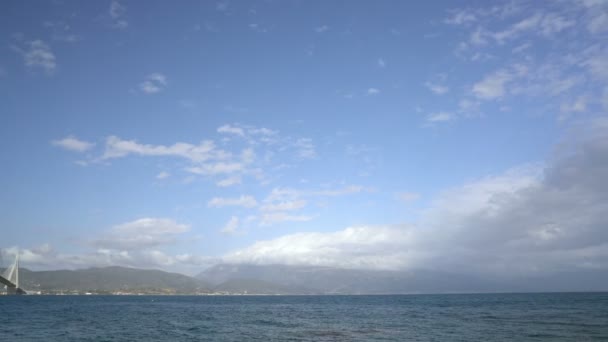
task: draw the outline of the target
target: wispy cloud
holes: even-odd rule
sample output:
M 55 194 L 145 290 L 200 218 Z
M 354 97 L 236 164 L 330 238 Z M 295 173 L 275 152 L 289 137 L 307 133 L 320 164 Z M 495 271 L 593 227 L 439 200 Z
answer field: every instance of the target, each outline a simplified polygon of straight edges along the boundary
M 228 222 L 226 224 L 220 231 L 223 234 L 231 235 L 235 235 L 239 232 L 237 230 L 239 227 L 240 221 L 238 217 L 236 216 L 232 216 Z
M 110 4 L 109 13 L 111 20 L 111 27 L 118 29 L 126 29 L 128 26 L 128 22 L 125 17 L 126 17 L 126 7 L 122 5 L 117 1 L 113 0 Z
M 307 198 L 323 198 L 343 196 L 354 194 L 366 191 L 370 191 L 370 189 L 357 185 L 348 185 L 340 188 L 318 189 L 312 189 L 304 190 L 298 189 L 277 187 L 272 189 L 259 208 L 261 213 L 260 225 L 271 225 L 282 222 L 303 222 L 313 220 L 314 216 L 298 212 L 306 207 L 308 203 Z
M 454 119 L 454 115 L 452 113 L 446 112 L 436 112 L 438 113 L 433 113 L 428 115 L 426 119 L 428 121 L 426 122 L 434 123 L 438 123 L 450 121 Z
M 476 16 L 471 10 L 464 9 L 455 10 L 451 11 L 451 15 L 443 21 L 447 24 L 457 25 L 461 25 L 471 23 L 476 21 Z
M 608 13 L 604 11 L 598 11 L 592 18 L 589 22 L 587 26 L 588 30 L 592 33 L 596 34 L 608 31 Z
M 216 3 L 216 10 L 221 12 L 225 12 L 227 11 L 229 7 L 229 3 L 226 1 L 221 1 Z
M 116 250 L 134 250 L 153 247 L 175 243 L 177 235 L 190 231 L 190 226 L 185 224 L 180 224 L 171 219 L 163 218 L 143 218 L 114 226 L 108 233 L 91 241 L 92 245 L 99 248 L 104 248 Z
M 169 177 L 170 177 L 170 173 L 166 172 L 167 171 L 163 171 L 161 172 L 156 175 L 156 179 L 163 180 L 161 179 L 165 179 Z
M 313 145 L 312 139 L 308 138 L 300 138 L 295 141 L 294 145 L 298 151 L 298 156 L 303 159 L 312 159 L 316 157 L 317 155 L 314 144 Z
M 379 89 L 375 88 L 368 88 L 367 93 L 367 95 L 376 95 L 380 93 L 381 91 Z
M 253 145 L 262 144 L 270 145 L 282 140 L 277 131 L 264 127 L 260 127 L 238 124 L 226 124 L 218 127 L 217 132 L 228 136 L 236 136 L 234 137 L 245 139 L 248 143 Z
M 46 74 L 51 74 L 57 69 L 57 64 L 55 55 L 48 44 L 40 40 L 32 40 L 34 41 L 25 42 L 22 47 L 13 46 L 14 50 L 23 56 L 24 62 L 27 67 L 33 70 L 38 68 L 43 70 Z
M 179 142 L 172 145 L 161 145 L 141 144 L 134 140 L 124 140 L 115 136 L 111 136 L 106 139 L 105 150 L 101 158 L 103 160 L 122 158 L 132 154 L 146 156 L 169 156 L 185 158 L 197 162 L 202 162 L 211 159 L 221 159 L 226 156 L 226 152 L 217 149 L 213 141 L 209 140 L 202 141 L 199 145 L 195 145 L 187 143 Z
M 603 230 L 607 223 L 606 182 L 596 175 L 608 172 L 608 161 L 605 157 L 608 123 L 603 117 L 583 129 L 577 142 L 559 149 L 557 158 L 542 166 L 526 165 L 508 170 L 501 174 L 478 179 L 442 192 L 415 225 L 375 226 L 363 225 L 330 232 L 302 232 L 262 241 L 229 254 L 225 260 L 238 263 L 311 265 L 354 268 L 415 270 L 420 268 L 495 276 L 538 275 L 541 269 L 543 274 L 591 269 L 604 270 L 608 264 L 608 240 Z
M 74 136 L 68 136 L 64 138 L 57 140 L 53 140 L 51 143 L 56 146 L 63 148 L 67 150 L 78 152 L 84 152 L 93 148 L 96 144 L 79 139 Z
M 70 25 L 64 22 L 60 21 L 45 21 L 43 24 L 44 27 L 49 29 L 52 33 L 52 40 L 55 41 L 69 43 L 75 43 L 81 40 L 83 38 L 77 34 L 72 31 Z
M 430 82 L 426 82 L 424 85 L 431 91 L 435 94 L 440 95 L 442 95 L 448 92 L 449 90 L 450 89 L 446 86 Z
M 140 90 L 147 94 L 152 94 L 160 92 L 166 87 L 167 83 L 165 75 L 158 73 L 153 73 L 148 75 L 142 83 L 140 83 Z
M 419 193 L 409 192 L 401 192 L 394 195 L 400 201 L 407 203 L 413 202 L 419 199 L 420 198 L 420 194 Z
M 552 36 L 574 26 L 577 23 L 572 19 L 568 19 L 555 13 L 536 13 L 531 15 L 500 31 L 492 31 L 482 26 L 477 26 L 475 30 L 470 33 L 469 39 L 469 43 L 474 46 L 478 46 L 493 43 L 502 45 L 515 40 L 526 34 L 532 33 L 536 33 L 546 37 Z
M 301 209 L 305 207 L 307 203 L 307 201 L 303 200 L 295 200 L 293 201 L 285 201 L 272 204 L 267 204 L 263 205 L 260 209 L 263 211 L 291 211 Z
M 240 197 L 234 198 L 230 198 L 214 197 L 206 204 L 210 207 L 219 208 L 229 206 L 238 206 L 248 208 L 252 208 L 257 206 L 257 202 L 254 197 L 247 195 L 241 195 Z
M 234 185 L 241 184 L 242 179 L 241 178 L 240 176 L 234 176 L 226 178 L 220 180 L 216 182 L 216 185 L 220 187 L 229 187 Z
M 330 196 L 328 197 L 340 196 L 359 193 L 364 192 L 373 192 L 373 189 L 368 188 L 358 185 L 350 185 L 339 188 L 331 189 L 327 189 L 312 191 L 304 192 L 305 195 L 320 196 Z
M 176 142 L 168 145 L 141 143 L 133 139 L 125 139 L 115 136 L 110 136 L 106 138 L 99 156 L 89 156 L 87 161 L 79 161 L 80 164 L 97 163 L 106 163 L 110 161 L 134 156 L 149 157 L 169 157 L 178 160 L 174 165 L 174 169 L 165 171 L 176 175 L 179 171 L 189 173 L 190 181 L 197 179 L 192 175 L 197 175 L 214 183 L 219 187 L 227 187 L 242 183 L 246 177 L 250 177 L 261 183 L 268 183 L 268 173 L 278 172 L 286 164 L 282 158 L 287 158 L 291 162 L 298 163 L 317 158 L 317 153 L 313 141 L 309 138 L 297 138 L 282 135 L 277 131 L 264 127 L 233 124 L 226 124 L 217 128 L 218 135 L 231 136 L 239 139 L 222 138 L 219 143 L 224 147 L 219 149 L 214 140 L 203 140 L 197 144 L 185 142 Z M 51 142 L 66 149 L 85 151 L 91 149 L 93 145 L 71 136 Z M 242 142 L 247 143 L 243 148 Z
M 242 171 L 245 169 L 245 165 L 243 163 L 235 162 L 216 162 L 210 163 L 203 164 L 199 166 L 194 166 L 185 168 L 185 170 L 191 173 L 201 175 L 217 175 L 228 174 Z
M 312 220 L 313 218 L 312 216 L 304 215 L 294 215 L 283 212 L 271 212 L 263 214 L 260 220 L 260 225 L 264 226 L 273 225 L 278 223 L 287 222 L 304 222 Z
M 323 26 L 319 26 L 314 29 L 315 31 L 315 32 L 319 33 L 323 33 L 329 30 L 329 26 L 325 25 L 321 25 Z
M 503 97 L 506 93 L 505 87 L 508 82 L 512 81 L 514 77 L 513 74 L 506 70 L 500 70 L 492 74 L 488 75 L 483 79 L 473 85 L 472 90 L 473 93 L 477 98 L 485 100 L 490 100 L 499 98 Z
M 226 125 L 220 126 L 217 130 L 218 133 L 232 134 L 237 135 L 242 137 L 246 136 L 243 128 L 234 126 L 227 124 Z

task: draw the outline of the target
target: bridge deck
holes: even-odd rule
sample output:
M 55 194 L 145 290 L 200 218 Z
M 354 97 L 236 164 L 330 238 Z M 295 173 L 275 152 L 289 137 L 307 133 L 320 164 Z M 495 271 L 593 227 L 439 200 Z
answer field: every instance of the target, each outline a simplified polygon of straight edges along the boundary
M 7 279 L 1 276 L 0 277 L 0 283 L 1 283 L 7 286 L 7 287 L 16 288 L 16 285 Z

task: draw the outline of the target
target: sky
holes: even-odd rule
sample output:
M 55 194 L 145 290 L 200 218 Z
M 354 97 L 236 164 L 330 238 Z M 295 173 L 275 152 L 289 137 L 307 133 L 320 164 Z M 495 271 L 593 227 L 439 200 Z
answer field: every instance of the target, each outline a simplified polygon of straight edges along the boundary
M 584 270 L 604 273 L 608 267 L 608 79 L 608 2 L 603 0 L 542 1 L 178 1 L 7 1 L 0 4 L 0 245 L 6 258 L 20 249 L 22 265 L 34 270 L 116 265 L 161 269 L 193 275 L 216 263 L 316 265 L 347 268 L 400 270 L 431 269 L 490 275 L 551 273 Z

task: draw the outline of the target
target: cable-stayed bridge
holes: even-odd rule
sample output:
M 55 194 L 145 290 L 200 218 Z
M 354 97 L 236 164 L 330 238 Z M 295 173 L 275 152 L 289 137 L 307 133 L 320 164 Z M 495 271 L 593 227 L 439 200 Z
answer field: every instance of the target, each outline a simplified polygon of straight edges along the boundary
M 0 276 L 0 282 L 6 290 L 6 294 L 11 295 L 27 294 L 24 290 L 20 288 L 19 283 L 19 253 L 16 253 L 15 260 L 11 266 L 5 269 L 3 273 Z

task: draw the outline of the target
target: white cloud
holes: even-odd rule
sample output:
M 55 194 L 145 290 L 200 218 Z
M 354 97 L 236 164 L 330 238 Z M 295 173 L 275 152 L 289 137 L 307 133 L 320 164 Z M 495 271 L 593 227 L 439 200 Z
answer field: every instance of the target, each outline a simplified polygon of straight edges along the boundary
M 216 10 L 223 12 L 227 11 L 229 7 L 229 3 L 226 1 L 221 1 L 216 4 Z
M 299 233 L 257 243 L 228 255 L 224 261 L 250 263 L 280 263 L 362 268 L 415 270 L 421 268 L 458 272 L 475 272 L 500 275 L 527 274 L 592 267 L 603 270 L 608 269 L 608 234 L 605 229 L 608 222 L 604 213 L 608 211 L 608 187 L 603 176 L 608 173 L 608 120 L 600 117 L 587 126 L 576 127 L 578 132 L 570 142 L 558 146 L 553 157 L 544 166 L 538 165 L 512 169 L 501 174 L 482 178 L 442 192 L 414 225 L 402 226 L 360 226 L 327 233 Z M 190 256 L 171 256 L 155 248 L 176 242 L 176 237 L 188 231 L 189 227 L 170 220 L 146 218 L 116 226 L 106 235 L 92 241 L 100 247 L 95 253 L 77 257 L 55 255 L 50 247 L 24 253 L 32 263 L 44 263 L 48 260 L 80 265 L 117 263 L 125 265 L 177 265 L 182 259 L 202 264 L 207 259 Z M 337 189 L 309 190 L 275 188 L 263 203 L 281 210 L 262 212 L 259 222 L 264 225 L 310 220 L 314 217 L 286 211 L 295 204 L 280 204 L 300 201 L 307 196 L 330 196 L 365 191 L 361 186 L 347 186 Z M 235 199 L 218 199 L 217 204 L 239 205 L 248 201 L 245 195 Z
M 257 206 L 257 201 L 252 196 L 246 195 L 242 195 L 237 198 L 230 198 L 214 197 L 207 203 L 208 207 L 213 207 L 218 208 L 228 206 L 239 206 L 247 208 L 252 208 Z
M 426 82 L 424 85 L 431 91 L 436 94 L 438 95 L 442 95 L 448 92 L 449 90 L 450 89 L 446 86 L 441 85 L 429 82 Z
M 462 114 L 469 117 L 479 115 L 479 107 L 481 103 L 479 101 L 475 101 L 468 99 L 463 99 L 461 100 L 460 100 L 458 105 L 459 109 L 458 111 Z
M 488 8 L 469 9 L 452 11 L 452 15 L 443 22 L 447 24 L 463 26 L 468 32 L 469 37 L 467 41 L 460 43 L 457 52 L 462 57 L 464 51 L 471 49 L 473 54 L 472 61 L 478 61 L 496 58 L 495 56 L 478 50 L 492 44 L 504 45 L 516 42 L 523 37 L 527 38 L 535 34 L 545 38 L 553 38 L 559 34 L 563 34 L 567 30 L 576 28 L 578 16 L 574 15 L 579 10 L 574 6 L 568 11 L 552 12 L 548 7 L 535 10 L 531 10 L 529 5 L 517 4 L 509 2 L 504 5 L 495 5 Z M 514 18 L 515 14 L 528 14 L 518 20 L 505 20 Z M 474 28 L 470 28 L 474 24 Z
M 218 133 L 232 134 L 244 137 L 245 135 L 243 128 L 230 125 L 227 124 L 220 127 L 217 130 Z
M 587 96 L 579 96 L 574 102 L 570 103 L 561 103 L 560 109 L 561 115 L 559 116 L 559 120 L 563 120 L 567 118 L 571 113 L 579 113 L 587 111 L 587 104 L 589 100 Z
M 79 139 L 73 136 L 69 136 L 59 140 L 53 140 L 51 143 L 56 146 L 63 148 L 67 150 L 78 152 L 84 152 L 93 148 L 96 144 L 85 141 Z
M 454 119 L 454 115 L 452 113 L 446 112 L 436 112 L 438 113 L 433 113 L 428 115 L 426 119 L 427 121 L 428 122 L 433 123 L 437 123 L 450 121 Z
M 401 192 L 396 194 L 396 198 L 401 201 L 407 203 L 413 202 L 419 199 L 420 198 L 420 194 L 412 192 Z
M 359 193 L 366 191 L 372 191 L 372 190 L 359 185 L 348 185 L 343 187 L 317 190 L 302 190 L 290 188 L 283 188 L 279 187 L 273 188 L 264 201 L 265 203 L 269 203 L 291 201 L 295 201 L 303 197 L 332 197 L 341 196 Z
M 260 221 L 260 225 L 264 226 L 273 225 L 278 223 L 287 222 L 304 222 L 309 221 L 313 219 L 313 217 L 306 215 L 294 215 L 283 212 L 269 212 L 263 214 Z
M 547 13 L 543 18 L 540 24 L 540 29 L 541 33 L 548 36 L 554 34 L 559 33 L 567 28 L 574 26 L 577 23 L 573 20 L 569 20 L 562 17 L 553 13 Z
M 563 17 L 553 13 L 549 13 L 543 14 L 537 13 L 527 18 L 523 19 L 506 30 L 494 33 L 486 33 L 490 36 L 497 42 L 501 44 L 514 39 L 527 32 L 534 30 L 546 36 L 553 35 L 575 25 L 574 21 L 563 18 Z
M 242 151 L 240 156 L 243 163 L 246 164 L 250 164 L 254 162 L 256 158 L 256 156 L 255 151 L 251 148 L 247 148 Z
M 209 163 L 198 166 L 188 167 L 184 169 L 189 172 L 200 175 L 212 175 L 227 174 L 239 172 L 244 170 L 245 166 L 241 163 L 235 162 L 218 162 L 214 163 Z
M 470 34 L 469 41 L 472 45 L 482 45 L 487 43 L 486 37 L 489 33 L 485 31 L 478 27 L 477 29 Z
M 269 194 L 264 201 L 265 203 L 269 203 L 277 201 L 282 201 L 293 200 L 297 199 L 302 196 L 304 192 L 299 190 L 289 188 L 285 188 L 277 187 L 278 188 L 273 188 Z
M 311 138 L 296 138 L 289 136 L 282 136 L 278 132 L 265 127 L 256 126 L 238 125 L 225 125 L 218 128 L 218 133 L 235 134 L 242 137 L 246 144 L 243 148 L 242 142 L 222 139 L 220 143 L 228 149 L 218 148 L 213 140 L 204 140 L 197 144 L 178 142 L 166 145 L 160 144 L 147 144 L 114 136 L 107 137 L 101 154 L 97 156 L 90 156 L 87 160 L 77 162 L 81 164 L 92 162 L 106 162 L 114 159 L 125 158 L 133 156 L 152 157 L 169 157 L 178 159 L 175 166 L 177 170 L 195 175 L 199 175 L 221 187 L 229 186 L 242 183 L 245 176 L 251 176 L 261 183 L 268 182 L 273 172 L 278 172 L 285 164 L 276 164 L 287 158 L 294 162 L 300 162 L 318 157 L 315 146 Z M 61 141 L 53 141 L 52 144 L 73 149 L 85 149 L 84 143 L 78 144 L 75 137 L 68 137 Z M 194 176 L 190 175 L 190 181 L 195 180 Z M 178 171 L 166 169 L 173 173 Z M 172 166 L 168 165 L 163 168 Z
M 592 77 L 597 79 L 604 80 L 608 80 L 608 49 L 603 49 L 605 50 L 593 51 L 587 59 L 582 63 L 588 70 Z
M 376 88 L 370 88 L 367 90 L 367 94 L 370 95 L 376 95 L 380 93 L 380 90 Z
M 96 239 L 92 240 L 92 245 L 99 248 L 103 248 L 115 250 L 123 250 L 128 251 L 161 246 L 176 243 L 176 235 L 190 231 L 190 226 L 185 224 L 180 224 L 171 219 L 161 218 L 143 218 L 114 226 L 108 233 Z
M 291 211 L 300 209 L 305 207 L 307 203 L 305 200 L 296 200 L 292 201 L 285 201 L 271 204 L 267 204 L 263 205 L 260 209 L 263 211 Z
M 194 162 L 203 162 L 212 159 L 218 159 L 225 158 L 225 152 L 221 150 L 216 149 L 215 144 L 209 140 L 202 141 L 199 145 L 195 145 L 187 143 L 179 142 L 169 146 L 163 145 L 140 144 L 134 140 L 124 140 L 115 136 L 109 136 L 106 140 L 105 150 L 101 158 L 103 160 L 126 157 L 131 154 L 145 156 L 168 156 L 185 158 Z
M 160 92 L 166 87 L 167 83 L 166 78 L 163 74 L 159 73 L 153 73 L 148 75 L 142 83 L 140 83 L 140 90 L 147 94 L 152 94 Z
M 217 132 L 223 134 L 233 135 L 246 140 L 249 144 L 254 145 L 263 144 L 268 145 L 272 145 L 285 138 L 280 137 L 277 131 L 272 130 L 265 127 L 259 127 L 237 124 L 226 124 L 218 127 Z
M 329 27 L 326 25 L 321 25 L 323 26 L 319 26 L 314 29 L 317 33 L 321 33 L 325 32 L 329 30 Z
M 600 33 L 607 31 L 608 31 L 608 12 L 604 11 L 598 11 L 592 18 L 588 23 L 587 27 L 590 32 L 595 34 Z
M 328 197 L 341 196 L 350 194 L 359 193 L 365 191 L 371 191 L 371 189 L 367 189 L 362 186 L 356 185 L 349 185 L 341 188 L 320 190 L 304 192 L 304 195 L 321 196 L 330 196 Z
M 258 128 L 256 127 L 248 127 L 248 133 L 252 135 L 272 136 L 279 134 L 277 133 L 279 132 L 263 127 Z
M 289 188 L 273 188 L 266 198 L 264 199 L 263 204 L 260 208 L 261 214 L 260 225 L 271 225 L 282 222 L 303 222 L 313 220 L 313 216 L 295 213 L 306 206 L 308 202 L 305 198 L 322 198 L 343 196 L 372 190 L 356 185 L 351 185 L 340 188 L 313 190 L 300 190 Z
M 453 12 L 452 10 L 452 15 L 444 20 L 445 24 L 460 25 L 471 23 L 476 21 L 476 17 L 474 13 L 472 11 L 468 10 L 454 10 Z
M 240 221 L 238 217 L 234 216 L 232 216 L 225 226 L 219 231 L 223 234 L 232 235 L 233 235 L 237 234 L 237 230 L 239 226 Z
M 532 47 L 532 43 L 528 42 L 521 44 L 513 48 L 511 51 L 514 54 L 518 54 L 523 52 L 531 48 Z
M 156 179 L 165 179 L 169 177 L 170 177 L 170 173 L 166 172 L 167 171 L 163 171 L 161 172 L 156 175 Z
M 240 176 L 233 176 L 231 177 L 225 178 L 220 180 L 217 182 L 216 183 L 217 186 L 222 187 L 227 187 L 239 184 L 241 184 L 241 180 L 242 181 Z
M 126 12 L 126 7 L 122 5 L 117 1 L 113 0 L 110 5 L 109 12 L 110 17 L 112 21 L 112 27 L 119 29 L 125 29 L 128 27 L 128 23 L 125 18 Z
M 48 244 L 44 244 L 38 247 L 29 249 L 19 249 L 15 246 L 4 250 L 13 255 L 19 251 L 22 264 L 35 269 L 72 269 L 88 267 L 122 266 L 129 267 L 163 269 L 193 275 L 199 273 L 201 269 L 220 262 L 218 258 L 186 254 L 171 255 L 159 250 L 146 248 L 147 249 L 121 250 L 101 248 L 82 254 L 65 254 L 57 252 Z
M 269 264 L 308 265 L 352 268 L 395 269 L 403 268 L 409 262 L 408 251 L 402 247 L 408 242 L 406 228 L 396 227 L 361 227 L 350 227 L 343 230 L 329 233 L 299 233 L 288 235 L 271 240 L 257 242 L 249 247 L 227 255 L 224 260 L 228 262 L 239 263 Z
M 55 55 L 48 44 L 40 40 L 35 40 L 26 43 L 24 48 L 14 47 L 12 48 L 23 56 L 25 65 L 29 68 L 39 68 L 43 70 L 48 74 L 52 74 L 56 70 L 57 64 Z
M 472 90 L 473 93 L 477 98 L 485 100 L 489 100 L 503 97 L 506 94 L 505 85 L 514 78 L 512 74 L 505 70 L 500 70 L 492 74 L 487 75 L 484 79 L 473 85 Z
M 295 141 L 294 145 L 298 151 L 298 156 L 303 159 L 312 159 L 316 157 L 317 156 L 315 148 L 313 143 L 311 139 L 309 138 L 301 138 Z
M 608 233 L 605 228 L 608 220 L 604 213 L 608 211 L 608 185 L 602 176 L 608 173 L 608 120 L 601 118 L 579 129 L 577 135 L 569 143 L 560 145 L 555 156 L 544 165 L 530 165 L 511 169 L 499 175 L 485 177 L 442 192 L 414 225 L 404 226 L 359 226 L 333 232 L 298 233 L 256 243 L 226 256 L 225 261 L 240 263 L 313 265 L 339 267 L 414 270 L 423 268 L 467 274 L 473 273 L 511 277 L 519 275 L 574 271 L 589 268 L 608 271 Z M 293 196 L 293 192 L 281 191 L 282 197 Z
M 72 33 L 70 25 L 64 22 L 60 21 L 45 21 L 43 24 L 44 27 L 49 29 L 52 33 L 52 40 L 61 42 L 70 43 L 74 43 L 79 41 L 83 38 L 79 35 Z
M 386 67 L 386 63 L 384 59 L 380 58 L 377 61 L 377 66 L 381 68 L 385 68 Z

